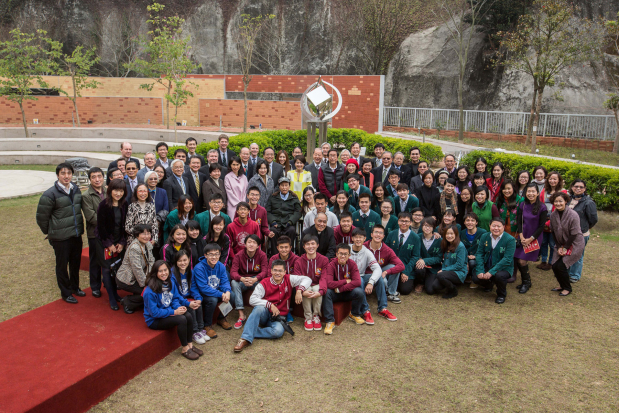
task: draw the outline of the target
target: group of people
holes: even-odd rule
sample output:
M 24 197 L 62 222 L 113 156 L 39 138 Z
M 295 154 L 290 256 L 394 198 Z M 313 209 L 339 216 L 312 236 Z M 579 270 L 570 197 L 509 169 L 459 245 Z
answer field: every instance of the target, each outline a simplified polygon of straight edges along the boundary
M 500 162 L 491 166 L 481 157 L 472 165 L 457 165 L 454 155 L 445 155 L 444 167 L 432 172 L 416 146 L 410 150 L 408 164 L 403 153 L 386 151 L 382 143 L 375 144 L 373 158 L 362 156 L 359 142 L 339 152 L 326 143 L 314 150 L 308 163 L 299 147 L 289 156 L 286 151 L 263 148 L 254 143 L 236 153 L 230 149 L 228 136 L 220 135 L 217 149 L 208 151 L 206 158 L 196 152 L 197 141 L 192 138 L 168 160 L 168 146 L 162 142 L 144 156 L 144 168 L 132 155 L 131 143 L 121 144 L 122 157 L 108 166 L 107 174 L 95 166 L 88 172 L 90 183 L 84 193 L 72 182 L 73 167 L 63 162 L 55 169 L 59 181 L 41 196 L 35 219 L 56 253 L 56 274 L 63 301 L 74 303 L 86 294 L 79 288 L 79 268 L 85 217 L 90 259 L 90 283 L 93 297 L 100 297 L 105 286 L 111 309 L 131 313 L 143 309 L 146 324 L 153 329 L 177 328 L 183 356 L 194 361 L 203 354 L 196 345 L 217 337 L 214 324 L 225 330 L 244 329 L 233 351 L 240 352 L 257 338 L 276 338 L 291 330 L 293 307 L 302 306 L 305 330 L 332 334 L 335 326 L 334 303 L 351 301 L 349 319 L 359 325 L 375 323 L 366 296 L 376 294 L 376 314 L 388 321 L 398 321 L 387 305 L 402 303 L 402 297 L 414 293 L 441 294 L 446 300 L 455 297 L 464 283 L 489 293 L 496 287 L 496 304 L 505 303 L 508 284 L 521 278 L 516 290 L 523 295 L 532 287 L 529 264 L 542 260 L 537 267 L 555 272 L 558 296 L 567 296 L 581 276 L 585 245 L 597 220 L 596 204 L 586 192 L 586 182 L 576 178 L 567 189 L 560 173 L 541 167 L 511 175 Z M 239 312 L 235 323 L 228 322 L 227 316 L 233 308 Z M 248 290 L 251 313 L 246 310 L 244 296 Z M 118 289 L 129 293 L 121 299 Z

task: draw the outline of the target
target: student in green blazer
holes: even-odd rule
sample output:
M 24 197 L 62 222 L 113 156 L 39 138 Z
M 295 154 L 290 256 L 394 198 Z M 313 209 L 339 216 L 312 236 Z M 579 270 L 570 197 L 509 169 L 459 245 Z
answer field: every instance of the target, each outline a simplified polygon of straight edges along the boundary
M 496 303 L 501 304 L 505 302 L 507 281 L 511 278 L 514 268 L 514 255 L 516 247 L 516 241 L 512 236 L 505 232 L 504 222 L 500 218 L 496 217 L 490 221 L 490 232 L 483 235 L 479 242 L 476 254 L 476 270 L 473 276 L 473 282 L 483 287 L 487 292 L 492 291 L 494 283 L 497 287 L 497 294 Z
M 412 212 L 413 209 L 419 207 L 419 201 L 417 198 L 410 195 L 408 185 L 404 183 L 400 183 L 396 188 L 397 192 L 397 198 L 394 198 L 395 208 L 395 214 L 399 215 L 400 212 Z M 404 208 L 401 207 L 404 205 Z
M 388 200 L 383 200 L 380 204 L 381 225 L 383 226 L 387 235 L 392 231 L 398 228 L 398 220 L 396 215 L 393 215 L 392 203 Z
M 359 207 L 360 209 L 353 213 L 353 225 L 358 228 L 363 228 L 366 232 L 366 241 L 370 239 L 371 231 L 374 225 L 381 223 L 380 215 L 370 209 L 371 199 L 371 194 L 364 193 L 359 196 Z
M 392 197 L 396 202 L 398 197 L 397 191 L 397 187 L 400 183 L 401 175 L 400 171 L 395 169 L 391 169 L 388 173 L 387 178 L 388 183 L 386 186 L 386 196 Z
M 405 266 L 405 269 L 401 276 L 400 282 L 405 283 L 414 280 L 415 276 L 413 267 L 409 266 L 409 262 L 416 263 L 420 256 L 420 241 L 418 235 L 411 231 L 410 227 L 412 219 L 411 214 L 407 212 L 401 212 L 398 217 L 398 229 L 390 232 L 385 242 L 395 253 Z M 397 288 L 392 288 L 387 292 L 389 301 L 398 295 Z
M 202 234 L 207 234 L 210 226 L 210 220 L 211 216 L 216 216 L 221 215 L 224 219 L 225 225 L 224 230 L 224 234 L 227 227 L 232 221 L 229 216 L 221 211 L 224 205 L 223 198 L 220 194 L 214 194 L 209 201 L 209 209 L 201 213 L 195 215 L 193 219 L 199 223 L 201 230 Z
M 368 194 L 372 197 L 372 193 L 370 189 L 364 186 L 359 184 L 360 175 L 356 174 L 352 174 L 347 177 L 349 189 L 348 191 L 349 199 L 349 203 L 355 210 L 359 210 L 359 198 L 360 194 Z
M 408 274 L 415 273 L 414 280 L 410 280 L 400 286 L 400 290 L 403 295 L 408 295 L 413 289 L 417 293 L 421 293 L 425 285 L 427 294 L 434 294 L 433 286 L 435 282 L 437 273 L 441 268 L 442 255 L 441 250 L 441 243 L 442 239 L 435 237 L 433 229 L 435 221 L 432 217 L 422 219 L 420 227 L 422 231 L 420 237 L 420 258 L 414 262 L 410 260 L 404 272 Z
M 179 204 L 184 206 L 183 216 L 179 218 L 179 209 L 177 208 L 172 211 L 167 215 L 165 223 L 164 222 L 163 236 L 162 240 L 165 242 L 168 238 L 170 232 L 172 228 L 176 225 L 181 223 L 185 225 L 189 219 L 190 220 L 194 219 L 194 206 L 191 198 L 187 195 L 182 195 L 179 199 Z
M 458 295 L 457 286 L 462 285 L 466 277 L 467 271 L 467 261 L 466 248 L 460 240 L 459 232 L 455 224 L 444 230 L 444 237 L 441 243 L 441 249 L 443 261 L 441 270 L 439 270 L 436 276 L 436 283 L 433 287 L 437 293 L 441 288 L 446 291 L 442 298 L 447 299 L 453 298 Z
M 464 220 L 465 230 L 461 232 L 461 241 L 467 249 L 467 255 L 469 267 L 468 275 L 465 282 L 470 282 L 476 270 L 476 262 L 475 258 L 480 240 L 483 235 L 487 233 L 485 230 L 477 227 L 479 220 L 476 214 L 471 212 L 464 216 Z M 471 288 L 476 288 L 478 287 L 472 285 Z

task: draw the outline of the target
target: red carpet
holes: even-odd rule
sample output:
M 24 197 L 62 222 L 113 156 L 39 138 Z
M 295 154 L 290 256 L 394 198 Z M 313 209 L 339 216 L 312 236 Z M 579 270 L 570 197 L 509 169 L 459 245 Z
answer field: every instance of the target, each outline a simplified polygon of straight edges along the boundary
M 3 360 L 0 366 L 0 412 L 84 412 L 111 394 L 126 382 L 176 349 L 180 346 L 175 330 L 161 332 L 148 329 L 141 311 L 128 315 L 121 309 L 115 312 L 110 309 L 105 291 L 100 299 L 93 298 L 88 288 L 86 297 L 78 298 L 80 304 L 72 305 L 59 300 L 0 323 L 0 350 Z

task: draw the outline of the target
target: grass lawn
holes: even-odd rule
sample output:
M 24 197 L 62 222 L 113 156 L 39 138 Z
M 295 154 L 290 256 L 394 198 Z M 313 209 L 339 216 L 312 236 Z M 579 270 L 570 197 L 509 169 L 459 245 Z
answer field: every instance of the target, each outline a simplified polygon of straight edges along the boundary
M 525 295 L 519 295 L 510 284 L 506 304 L 499 306 L 494 303 L 495 294 L 461 287 L 459 296 L 448 301 L 435 296 L 415 295 L 403 297 L 403 304 L 388 306 L 400 319 L 393 324 L 378 318 L 375 326 L 357 326 L 348 321 L 335 328 L 333 336 L 327 337 L 321 332 L 305 332 L 298 318 L 293 325 L 296 335 L 273 341 L 258 340 L 241 354 L 234 354 L 232 350 L 242 330 L 223 331 L 216 326 L 219 337 L 202 346 L 206 354 L 202 360 L 191 362 L 181 357 L 179 349 L 135 378 L 94 408 L 92 412 L 165 411 L 333 412 L 337 411 L 376 412 L 446 411 L 451 412 L 616 412 L 619 404 L 619 312 L 615 295 L 619 282 L 616 276 L 616 258 L 619 251 L 619 215 L 601 214 L 601 220 L 587 248 L 584 279 L 574 286 L 574 293 L 562 299 L 548 290 L 557 285 L 552 273 L 532 270 L 533 288 Z M 5 236 L 0 239 L 0 263 L 4 269 L 0 281 L 0 320 L 5 320 L 59 298 L 54 272 L 53 251 L 34 222 L 38 196 L 0 201 L 0 220 Z M 81 286 L 88 286 L 87 274 L 82 271 Z M 370 306 L 375 314 L 377 300 L 370 298 Z M 15 243 L 9 234 L 20 234 L 19 243 Z
M 581 149 L 548 145 L 538 145 L 539 154 L 542 155 L 560 158 L 572 159 L 572 154 L 576 155 L 574 159 L 588 162 L 614 166 L 619 166 L 619 155 L 605 151 L 590 149 Z M 519 151 L 525 153 L 530 153 L 530 146 L 515 142 L 501 141 L 472 138 L 464 138 L 464 144 L 487 148 L 500 148 L 511 151 Z M 442 136 L 438 139 L 436 135 L 427 135 L 428 138 L 443 140 L 453 142 L 458 142 L 457 137 L 450 137 Z M 404 132 L 406 134 L 420 136 L 418 133 Z
M 0 165 L 0 170 L 33 170 L 42 171 L 55 172 L 57 165 L 38 165 L 16 164 L 12 164 L 10 165 Z

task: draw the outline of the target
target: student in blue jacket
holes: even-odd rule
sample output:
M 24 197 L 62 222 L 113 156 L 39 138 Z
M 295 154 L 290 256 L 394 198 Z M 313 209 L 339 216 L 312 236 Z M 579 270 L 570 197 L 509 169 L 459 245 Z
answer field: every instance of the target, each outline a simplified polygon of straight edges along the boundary
M 457 285 L 462 285 L 467 275 L 467 257 L 466 248 L 460 240 L 459 230 L 455 224 L 445 230 L 441 246 L 443 257 L 442 269 L 437 272 L 436 281 L 440 284 L 440 288 L 446 290 L 442 298 L 449 299 L 458 296 Z
M 229 303 L 234 301 L 234 293 L 232 292 L 226 268 L 220 261 L 221 250 L 218 244 L 210 243 L 204 247 L 203 254 L 198 263 L 192 271 L 191 294 L 196 300 L 200 300 L 203 304 L 203 312 L 204 328 L 208 337 L 212 338 L 216 338 L 217 334 L 212 327 L 213 316 L 215 309 L 219 302 Z M 226 330 L 228 330 L 232 328 L 221 312 L 218 317 L 217 324 Z
M 185 250 L 181 249 L 174 255 L 173 264 L 171 277 L 182 298 L 188 301 L 195 301 L 190 290 L 191 285 L 192 271 L 190 266 L 191 258 Z M 192 340 L 197 344 L 204 344 L 210 339 L 204 329 L 203 312 L 201 308 L 197 310 L 188 307 L 188 311 L 191 315 L 193 319 L 193 330 Z M 202 301 L 196 300 L 199 304 Z
M 192 345 L 193 321 L 188 308 L 195 309 L 200 308 L 200 303 L 196 301 L 190 303 L 180 295 L 175 283 L 170 279 L 170 270 L 168 264 L 162 260 L 158 260 L 154 264 L 146 280 L 146 287 L 143 292 L 145 322 L 149 328 L 156 330 L 166 330 L 177 327 L 177 333 L 182 346 L 182 355 L 188 359 L 196 361 L 204 352 Z

